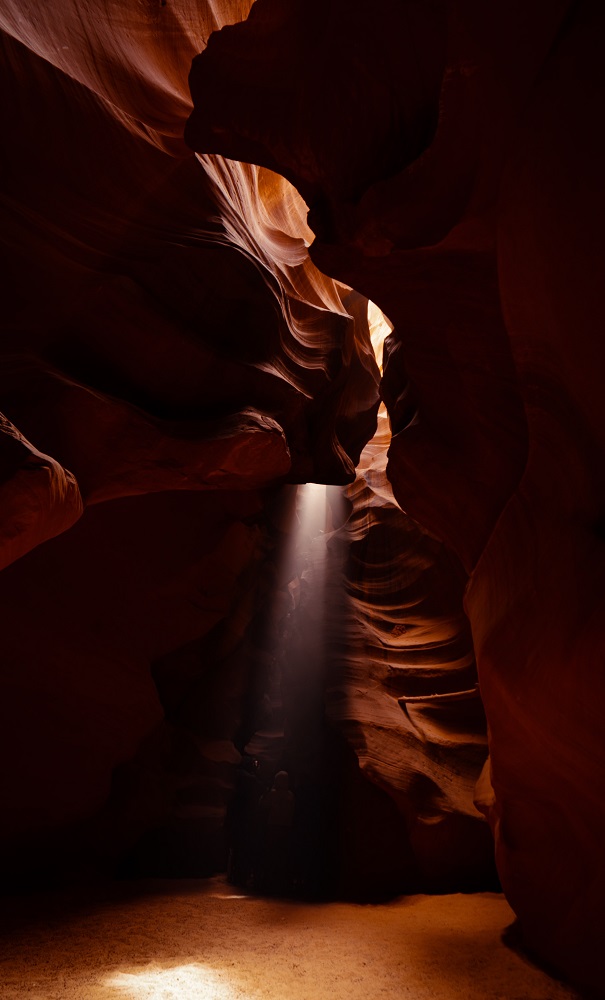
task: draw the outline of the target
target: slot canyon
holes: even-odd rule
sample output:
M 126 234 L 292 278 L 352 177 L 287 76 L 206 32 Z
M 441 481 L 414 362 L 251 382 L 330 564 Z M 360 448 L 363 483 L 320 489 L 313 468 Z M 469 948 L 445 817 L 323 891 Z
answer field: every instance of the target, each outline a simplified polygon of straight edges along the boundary
M 0 977 L 9 1000 L 180 998 L 315 1000 L 366 997 L 523 1000 L 604 997 L 605 606 L 604 179 L 605 7 L 597 0 L 101 0 L 0 0 L 2 63 L 2 337 L 0 347 L 0 610 L 2 636 Z M 288 850 L 258 845 L 258 816 L 279 787 L 278 772 L 289 775 Z M 266 972 L 227 977 L 239 949 L 263 952 Z M 104 944 L 103 975 L 80 969 L 84 951 Z M 407 946 L 415 949 L 415 978 L 397 979 Z M 285 926 L 298 960 L 284 973 Z M 264 927 L 262 943 L 251 945 L 242 927 Z M 328 963 L 342 960 L 333 985 L 324 982 Z

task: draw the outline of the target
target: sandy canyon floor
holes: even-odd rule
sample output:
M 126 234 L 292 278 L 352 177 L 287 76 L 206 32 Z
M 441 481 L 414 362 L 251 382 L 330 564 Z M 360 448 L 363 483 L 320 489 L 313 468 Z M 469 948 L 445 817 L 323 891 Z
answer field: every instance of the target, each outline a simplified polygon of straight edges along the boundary
M 3 910 L 0 946 L 0 994 L 4 1000 L 225 1000 L 455 1000 L 574 1000 L 580 995 L 550 977 L 503 943 L 501 935 L 513 920 L 512 912 L 501 894 L 413 896 L 378 905 L 342 903 L 306 903 L 241 895 L 221 878 L 206 881 L 146 883 L 135 891 L 123 885 L 94 898 L 73 892 L 18 899 Z

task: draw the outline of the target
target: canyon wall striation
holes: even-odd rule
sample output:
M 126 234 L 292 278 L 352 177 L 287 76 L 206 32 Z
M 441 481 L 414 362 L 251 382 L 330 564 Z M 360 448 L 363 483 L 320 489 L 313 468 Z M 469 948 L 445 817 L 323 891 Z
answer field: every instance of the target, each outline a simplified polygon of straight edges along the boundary
M 530 948 L 580 983 L 598 985 L 602 900 L 603 508 L 602 299 L 603 147 L 600 138 L 603 14 L 596 0 L 482 4 L 474 0 L 382 0 L 371 9 L 355 0 L 190 4 L 189 0 L 41 5 L 5 0 L 0 14 L 3 86 L 2 270 L 5 280 L 0 376 L 3 525 L 0 537 L 5 691 L 2 732 L 8 776 L 3 832 L 5 855 L 45 869 L 79 849 L 109 865 L 134 850 L 134 868 L 206 835 L 208 870 L 220 862 L 220 828 L 240 752 L 255 732 L 250 697 L 268 650 L 258 631 L 264 605 L 284 591 L 276 539 L 290 533 L 287 498 L 294 483 L 315 482 L 345 486 L 344 511 L 326 543 L 346 585 L 333 610 L 325 689 L 326 720 L 353 755 L 360 772 L 395 810 L 420 887 L 452 887 L 453 871 L 485 875 L 491 846 L 481 814 L 492 824 L 499 876 Z M 382 380 L 372 352 L 367 317 L 368 298 L 391 320 Z M 380 394 L 389 414 L 377 419 Z

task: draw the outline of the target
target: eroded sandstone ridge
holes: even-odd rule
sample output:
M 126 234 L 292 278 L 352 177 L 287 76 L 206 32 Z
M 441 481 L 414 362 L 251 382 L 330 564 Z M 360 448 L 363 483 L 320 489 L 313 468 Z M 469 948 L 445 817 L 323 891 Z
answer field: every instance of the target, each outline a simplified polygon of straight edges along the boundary
M 193 65 L 191 83 L 196 107 L 186 135 L 195 148 L 270 165 L 290 179 L 308 201 L 315 239 L 310 252 L 320 269 L 350 284 L 379 304 L 394 324 L 382 388 L 394 432 L 387 473 L 400 506 L 455 551 L 471 576 L 466 598 L 490 732 L 491 766 L 478 790 L 478 803 L 491 818 L 502 882 L 528 940 L 542 955 L 584 982 L 598 981 L 598 935 L 604 919 L 598 847 L 605 821 L 599 789 L 603 783 L 602 567 L 602 355 L 598 331 L 602 322 L 603 146 L 596 123 L 603 94 L 602 63 L 603 12 L 595 2 L 482 5 L 458 0 L 437 4 L 381 2 L 369 18 L 366 5 L 339 2 L 280 5 L 273 0 L 259 0 L 246 23 L 222 30 Z M 285 126 L 281 100 L 295 110 Z
M 4 858 L 48 869 L 83 845 L 84 860 L 113 864 L 130 851 L 143 872 L 150 857 L 199 857 L 198 871 L 211 870 L 220 854 L 220 828 L 239 752 L 258 729 L 259 678 L 276 652 L 267 636 L 294 597 L 278 553 L 289 532 L 289 483 L 348 484 L 347 506 L 327 541 L 346 580 L 346 595 L 328 609 L 337 620 L 325 693 L 326 717 L 346 741 L 341 770 L 353 791 L 344 807 L 346 836 L 381 848 L 370 814 L 380 817 L 393 858 L 404 835 L 415 886 L 451 886 L 452 871 L 484 872 L 489 846 L 480 812 L 491 820 L 501 880 L 530 946 L 576 980 L 596 984 L 602 923 L 603 740 L 602 735 L 603 411 L 601 385 L 603 154 L 600 133 L 603 15 L 596 0 L 481 4 L 478 0 L 381 0 L 370 8 L 357 0 L 264 0 L 194 5 L 188 1 L 34 4 L 5 0 L 1 10 L 3 103 L 2 264 L 4 283 L 0 386 L 4 572 L 0 578 L 4 667 Z M 390 418 L 373 443 L 380 376 L 371 352 L 365 295 L 393 321 L 380 390 Z M 487 766 L 482 701 L 489 725 L 491 762 Z

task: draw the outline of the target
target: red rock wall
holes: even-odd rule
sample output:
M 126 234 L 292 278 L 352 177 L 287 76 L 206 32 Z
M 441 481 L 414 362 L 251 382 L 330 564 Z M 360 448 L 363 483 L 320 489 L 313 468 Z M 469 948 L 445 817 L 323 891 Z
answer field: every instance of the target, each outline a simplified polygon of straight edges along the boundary
M 260 517 L 279 484 L 315 479 L 347 483 L 376 419 L 378 373 L 367 336 L 343 304 L 344 289 L 318 272 L 307 255 L 303 202 L 281 178 L 265 170 L 219 160 L 199 162 L 181 139 L 191 104 L 186 76 L 193 56 L 215 28 L 248 12 L 239 4 L 212 7 L 69 4 L 57 8 L 6 4 L 1 13 L 3 106 L 2 263 L 4 285 L 0 359 L 2 541 L 2 623 L 6 691 L 3 760 L 12 761 L 2 823 L 6 859 L 47 867 L 83 843 L 113 857 L 151 824 L 161 830 L 172 814 L 220 829 L 236 756 L 231 742 L 240 724 L 248 660 L 234 654 L 251 618 L 258 581 L 249 582 L 262 552 Z M 160 704 L 150 670 L 171 659 L 176 689 L 183 671 L 200 704 L 225 696 L 226 678 L 217 694 L 212 679 L 221 663 L 236 692 L 219 725 L 175 725 L 172 704 Z M 183 800 L 207 793 L 185 787 L 193 769 L 214 767 L 204 806 Z M 197 642 L 194 670 L 187 650 Z M 218 651 L 216 628 L 226 633 Z
M 498 269 L 504 313 L 527 417 L 530 446 L 523 478 L 504 511 L 475 570 L 467 598 L 482 675 L 482 689 L 492 729 L 492 779 L 496 794 L 492 817 L 497 834 L 498 860 L 507 893 L 532 945 L 578 979 L 602 989 L 599 928 L 603 926 L 603 888 L 600 844 L 605 821 L 602 795 L 605 755 L 601 710 L 603 703 L 603 500 L 602 453 L 605 429 L 602 390 L 603 350 L 599 334 L 604 310 L 601 282 L 604 261 L 602 232 L 605 204 L 602 180 L 604 146 L 594 127 L 603 96 L 602 54 L 603 16 L 597 4 L 582 4 L 568 16 L 534 89 L 503 177 L 498 235 Z
M 191 81 L 196 108 L 186 136 L 195 147 L 269 165 L 289 178 L 309 202 L 315 264 L 376 301 L 394 323 L 383 385 L 394 433 L 387 473 L 400 506 L 457 553 L 471 577 L 466 599 L 489 726 L 493 793 L 484 775 L 477 798 L 492 820 L 503 886 L 519 916 L 526 941 L 542 956 L 581 982 L 599 984 L 597 933 L 603 922 L 600 850 L 604 816 L 598 790 L 603 782 L 601 663 L 602 352 L 600 342 L 603 202 L 602 145 L 597 124 L 603 97 L 602 61 L 603 13 L 597 2 L 482 5 L 458 0 L 438 5 L 380 3 L 369 26 L 366 5 L 332 2 L 326 16 L 318 4 L 294 3 L 286 15 L 276 2 L 258 0 L 248 21 L 214 36 L 206 53 L 194 62 Z M 284 132 L 279 101 L 284 89 L 295 116 Z M 247 99 L 236 103 L 238 73 Z
M 493 839 L 474 801 L 474 788 L 487 756 L 486 724 L 479 692 L 469 623 L 462 606 L 466 576 L 454 555 L 399 508 L 386 477 L 387 453 L 391 439 L 385 407 L 380 408 L 378 432 L 363 451 L 355 483 L 344 491 L 351 508 L 343 526 L 332 533 L 328 545 L 332 574 L 327 626 L 331 660 L 331 682 L 326 695 L 328 716 L 355 750 L 363 773 L 391 796 L 405 821 L 417 883 L 424 889 L 459 891 L 498 884 L 493 871 Z M 337 600 L 344 581 L 345 593 Z
M 348 483 L 374 424 L 379 380 L 355 306 L 339 281 L 377 302 L 394 324 L 381 388 L 393 429 L 387 472 L 397 504 L 423 529 L 396 515 L 395 537 L 414 536 L 439 579 L 450 637 L 465 635 L 451 551 L 471 578 L 465 597 L 490 732 L 491 790 L 485 770 L 476 803 L 490 816 L 504 887 L 528 941 L 545 958 L 576 979 L 595 985 L 602 922 L 602 14 L 597 0 L 484 4 L 257 0 L 249 20 L 214 35 L 191 71 L 195 106 L 186 139 L 202 156 L 192 157 L 181 137 L 192 107 L 185 76 L 214 29 L 243 20 L 250 6 L 71 2 L 56 9 L 7 1 L 2 11 L 3 297 L 2 424 L 3 581 L 7 689 L 4 759 L 12 761 L 7 838 L 96 815 L 107 797 L 112 769 L 125 761 L 162 758 L 162 711 L 149 671 L 222 623 L 252 619 L 235 598 L 257 557 L 264 491 L 289 480 Z M 378 724 L 351 697 L 352 741 L 367 770 L 417 817 L 445 812 L 476 822 L 469 787 L 482 759 L 479 729 L 464 730 L 460 715 L 413 703 L 417 732 L 431 723 L 426 757 L 411 734 L 409 669 L 366 646 L 373 679 L 393 667 L 391 696 L 375 696 L 377 717 L 393 719 L 377 740 Z M 456 658 L 440 646 L 446 692 L 457 695 L 471 658 L 465 638 Z M 394 739 L 416 754 L 422 780 L 413 787 L 409 773 L 395 773 Z M 384 514 L 369 531 L 360 504 L 350 524 L 352 547 L 375 535 L 376 553 Z M 238 726 L 237 704 L 212 738 L 229 742 Z M 450 760 L 462 758 L 460 781 L 447 790 Z M 143 789 L 142 798 L 163 816 L 171 808 Z M 304 222 L 304 206 L 279 173 L 306 199 L 315 240 Z M 161 732 L 148 754 L 141 746 L 154 728 Z M 392 612 L 379 607 L 378 640 Z

